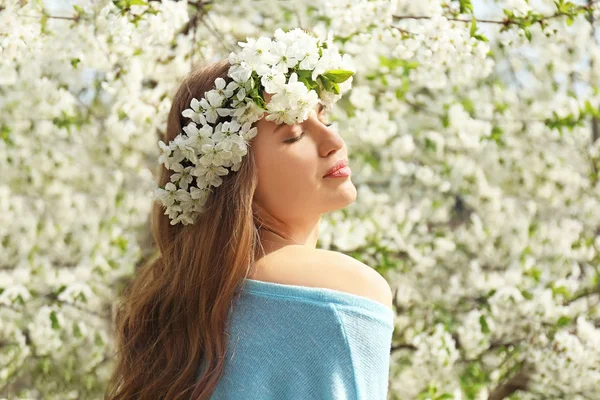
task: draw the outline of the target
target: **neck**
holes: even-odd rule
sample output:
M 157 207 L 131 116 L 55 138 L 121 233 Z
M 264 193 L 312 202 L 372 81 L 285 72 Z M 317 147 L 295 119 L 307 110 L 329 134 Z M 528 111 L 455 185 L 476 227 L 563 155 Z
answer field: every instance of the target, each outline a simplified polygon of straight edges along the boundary
M 294 229 L 270 228 L 262 225 L 259 230 L 260 240 L 266 254 L 291 245 L 297 245 L 304 246 L 315 249 L 318 238 L 320 217 L 317 222 L 301 229 L 299 228 Z

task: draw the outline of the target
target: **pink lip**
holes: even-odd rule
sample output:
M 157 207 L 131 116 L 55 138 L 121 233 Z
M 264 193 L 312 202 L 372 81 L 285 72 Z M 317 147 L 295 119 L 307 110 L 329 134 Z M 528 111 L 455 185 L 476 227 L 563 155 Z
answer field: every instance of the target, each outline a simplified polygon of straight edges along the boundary
M 348 165 L 347 159 L 341 159 L 333 164 L 332 166 L 327 172 L 324 176 L 325 177 L 326 177 L 333 174 L 337 171 L 346 167 L 347 167 L 347 163 Z
M 351 171 L 350 167 L 347 166 L 337 169 L 337 170 L 330 174 L 325 176 L 325 178 L 344 177 L 350 176 L 351 172 Z

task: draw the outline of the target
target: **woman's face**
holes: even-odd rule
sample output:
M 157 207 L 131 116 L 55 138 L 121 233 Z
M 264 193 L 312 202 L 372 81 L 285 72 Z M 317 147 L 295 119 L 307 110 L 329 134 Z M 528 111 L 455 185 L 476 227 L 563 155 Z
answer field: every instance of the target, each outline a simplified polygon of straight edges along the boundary
M 258 131 L 251 145 L 258 169 L 258 186 L 253 200 L 273 217 L 286 222 L 314 220 L 323 213 L 342 208 L 355 200 L 357 193 L 350 176 L 340 177 L 323 177 L 336 161 L 348 159 L 345 143 L 337 132 L 328 127 L 325 113 L 320 103 L 303 122 L 290 125 L 284 123 L 280 124 L 265 120 L 266 113 L 255 125 Z

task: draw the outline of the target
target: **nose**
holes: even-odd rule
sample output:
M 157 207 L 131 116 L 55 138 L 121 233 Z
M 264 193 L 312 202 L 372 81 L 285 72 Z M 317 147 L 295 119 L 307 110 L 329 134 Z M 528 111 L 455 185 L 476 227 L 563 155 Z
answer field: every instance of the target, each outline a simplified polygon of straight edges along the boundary
M 323 156 L 327 157 L 331 152 L 335 152 L 341 149 L 346 145 L 344 141 L 336 130 L 329 127 L 324 123 L 320 121 L 317 117 L 315 117 L 314 124 L 314 128 L 316 135 L 317 140 L 319 144 Z

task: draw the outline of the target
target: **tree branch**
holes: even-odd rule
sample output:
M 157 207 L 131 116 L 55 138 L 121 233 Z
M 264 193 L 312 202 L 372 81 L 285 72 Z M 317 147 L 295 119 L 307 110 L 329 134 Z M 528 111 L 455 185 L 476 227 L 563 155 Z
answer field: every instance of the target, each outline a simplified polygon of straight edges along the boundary
M 518 24 L 520 21 L 517 19 L 511 19 L 508 17 L 502 20 L 476 19 L 476 23 L 486 23 L 507 26 Z M 536 19 L 532 22 L 541 23 L 567 14 L 560 11 L 550 15 L 542 15 L 540 19 Z M 422 19 L 431 19 L 431 16 L 400 15 L 395 15 L 391 16 L 396 20 L 409 19 L 421 20 Z M 588 4 L 580 6 L 574 8 L 574 12 L 581 11 L 589 11 L 598 0 L 594 0 L 592 1 L 588 1 Z M 472 24 L 472 19 L 467 19 L 451 17 L 446 17 L 448 20 Z

